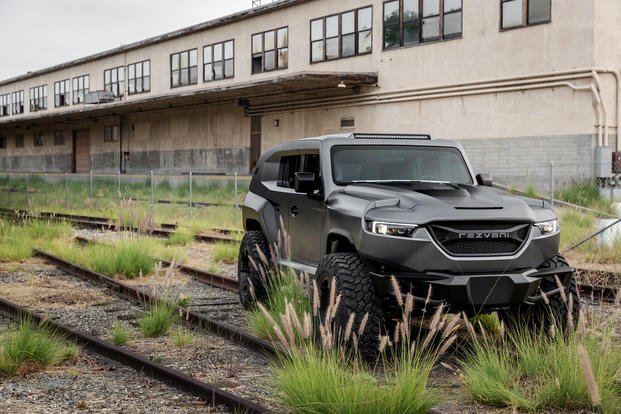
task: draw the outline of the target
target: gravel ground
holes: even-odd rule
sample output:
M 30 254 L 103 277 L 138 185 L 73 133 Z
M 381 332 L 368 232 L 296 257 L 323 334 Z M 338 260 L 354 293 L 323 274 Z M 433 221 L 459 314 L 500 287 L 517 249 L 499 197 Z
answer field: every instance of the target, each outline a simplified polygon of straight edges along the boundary
M 199 399 L 137 372 L 114 361 L 106 359 L 92 352 L 82 350 L 78 359 L 47 370 L 26 375 L 2 379 L 0 383 L 0 412 L 29 413 L 140 413 L 144 412 L 155 413 L 219 413 L 230 412 L 224 407 L 209 407 Z M 10 322 L 0 316 L 0 335 L 10 326 Z
M 0 271 L 0 289 L 3 297 L 36 311 L 46 313 L 50 318 L 108 340 L 113 325 L 121 325 L 128 331 L 131 338 L 127 345 L 131 349 L 165 365 L 178 369 L 192 376 L 215 384 L 224 389 L 272 408 L 278 407 L 273 397 L 275 393 L 269 383 L 267 361 L 262 355 L 243 346 L 209 333 L 194 331 L 188 332 L 193 338 L 192 343 L 181 348 L 174 344 L 175 333 L 186 329 L 179 325 L 173 327 L 170 336 L 159 338 L 144 338 L 140 332 L 137 322 L 144 311 L 128 302 L 110 295 L 105 290 L 75 278 L 53 267 L 37 262 L 29 262 L 21 265 L 19 272 Z M 56 293 L 61 289 L 72 296 L 72 300 L 62 300 L 63 296 Z M 214 288 L 212 298 L 227 292 Z M 189 281 L 196 284 L 196 289 L 205 288 L 205 284 Z M 182 285 L 185 289 L 190 285 Z

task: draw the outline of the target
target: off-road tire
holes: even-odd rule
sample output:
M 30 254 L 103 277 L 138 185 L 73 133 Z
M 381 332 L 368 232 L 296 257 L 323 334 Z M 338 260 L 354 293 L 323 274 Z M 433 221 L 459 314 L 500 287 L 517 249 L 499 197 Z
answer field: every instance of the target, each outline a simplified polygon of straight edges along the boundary
M 315 275 L 321 298 L 320 314 L 322 318 L 322 324 L 325 320 L 325 314 L 329 303 L 329 288 L 334 277 L 336 281 L 337 296 L 341 294 L 341 300 L 334 319 L 334 328 L 335 336 L 344 333 L 349 319 L 352 313 L 356 315 L 352 330 L 357 336 L 357 342 L 358 351 L 367 359 L 371 360 L 377 357 L 380 338 L 384 321 L 384 315 L 372 280 L 366 265 L 357 253 L 335 253 L 324 256 L 320 262 Z M 368 319 L 363 332 L 358 336 L 359 324 L 368 313 Z
M 259 272 L 250 263 L 250 257 L 258 266 L 269 267 L 270 264 L 265 264 L 262 260 L 259 254 L 259 249 L 267 259 L 270 257 L 269 243 L 261 231 L 246 231 L 240 245 L 240 249 L 238 259 L 238 274 L 239 294 L 240 302 L 245 309 L 249 309 L 253 307 L 257 301 L 264 301 L 266 297 L 265 281 Z
M 521 305 L 516 308 L 506 311 L 500 312 L 499 316 L 510 329 L 515 328 L 528 327 L 528 328 L 549 333 L 552 325 L 555 324 L 556 329 L 565 332 L 576 327 L 579 319 L 580 305 L 576 282 L 573 273 L 565 279 L 564 290 L 567 301 L 564 300 L 560 292 L 547 296 L 549 303 L 546 304 L 543 300 L 533 305 Z M 569 266 L 565 258 L 558 254 L 543 265 L 538 270 L 547 270 Z M 558 287 L 554 278 L 546 278 L 541 281 L 540 290 L 544 292 L 548 292 L 559 288 Z M 569 309 L 570 301 L 572 306 L 571 312 L 572 318 L 571 326 L 569 320 Z M 571 301 L 568 299 L 572 296 Z

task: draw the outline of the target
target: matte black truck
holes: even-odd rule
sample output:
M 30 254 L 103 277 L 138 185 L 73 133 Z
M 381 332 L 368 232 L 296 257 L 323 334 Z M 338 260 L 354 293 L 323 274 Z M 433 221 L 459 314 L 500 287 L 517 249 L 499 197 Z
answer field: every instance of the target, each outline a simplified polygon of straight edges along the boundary
M 496 311 L 508 324 L 517 321 L 544 329 L 553 321 L 566 326 L 570 313 L 576 322 L 579 310 L 573 271 L 559 252 L 559 222 L 547 202 L 517 196 L 492 187 L 490 176 L 480 174 L 475 176 L 460 143 L 448 140 L 432 140 L 425 135 L 348 134 L 291 141 L 269 149 L 260 158 L 242 208 L 245 233 L 240 249 L 238 269 L 241 301 L 246 308 L 265 295 L 261 277 L 250 262 L 260 262 L 257 248 L 267 253 L 277 240 L 281 222 L 290 238 L 290 257 L 279 259 L 281 264 L 314 276 L 320 289 L 322 306 L 326 307 L 331 279 L 336 278 L 337 288 L 342 296 L 336 324 L 345 324 L 351 311 L 360 317 L 369 313 L 369 323 L 359 343 L 361 350 L 372 352 L 377 347 L 380 331 L 401 314 L 389 277 L 396 276 L 403 293 L 412 292 L 417 302 L 425 302 L 431 286 L 431 305 L 444 303 L 451 312 L 463 311 L 471 315 Z M 559 278 L 567 295 L 574 296 L 572 310 L 562 299 L 555 275 Z

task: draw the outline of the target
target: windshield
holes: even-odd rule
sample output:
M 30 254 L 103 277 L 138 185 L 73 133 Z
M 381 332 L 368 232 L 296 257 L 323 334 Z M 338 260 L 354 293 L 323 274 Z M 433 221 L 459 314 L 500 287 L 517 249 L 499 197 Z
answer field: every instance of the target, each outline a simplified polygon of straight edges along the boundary
M 344 145 L 332 147 L 331 153 L 333 182 L 338 185 L 344 185 L 362 182 L 411 182 L 415 181 L 436 182 L 459 184 L 472 184 L 472 179 L 466 164 L 460 152 L 456 148 L 407 145 Z

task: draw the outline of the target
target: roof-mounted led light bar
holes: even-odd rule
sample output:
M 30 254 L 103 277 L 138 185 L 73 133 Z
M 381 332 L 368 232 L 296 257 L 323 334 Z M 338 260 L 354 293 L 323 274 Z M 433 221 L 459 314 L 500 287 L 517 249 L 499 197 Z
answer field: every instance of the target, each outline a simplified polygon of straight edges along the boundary
M 431 136 L 427 134 L 374 134 L 357 133 L 353 134 L 353 139 L 392 139 L 415 140 L 430 140 Z

